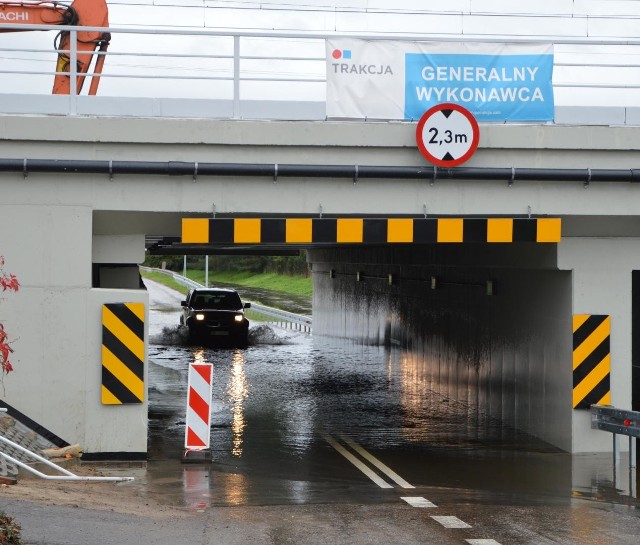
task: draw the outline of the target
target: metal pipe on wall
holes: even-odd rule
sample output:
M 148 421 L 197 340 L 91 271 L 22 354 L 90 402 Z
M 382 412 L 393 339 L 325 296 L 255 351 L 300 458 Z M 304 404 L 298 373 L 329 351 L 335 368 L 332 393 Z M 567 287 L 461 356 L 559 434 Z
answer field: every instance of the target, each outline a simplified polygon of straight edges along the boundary
M 104 174 L 114 176 L 119 174 L 183 176 L 221 176 L 276 177 L 378 179 L 470 180 L 505 181 L 510 183 L 524 181 L 580 182 L 585 184 L 603 182 L 640 182 L 640 169 L 593 169 L 527 168 L 505 167 L 461 167 L 445 169 L 429 165 L 412 167 L 402 166 L 367 165 L 319 165 L 283 164 L 176 162 L 69 160 L 0 158 L 0 172 L 38 173 Z

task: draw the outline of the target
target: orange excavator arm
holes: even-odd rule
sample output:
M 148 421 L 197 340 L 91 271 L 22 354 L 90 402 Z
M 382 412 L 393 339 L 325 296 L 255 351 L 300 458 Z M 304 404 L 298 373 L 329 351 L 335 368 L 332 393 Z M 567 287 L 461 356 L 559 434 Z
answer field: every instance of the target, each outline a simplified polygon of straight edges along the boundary
M 95 27 L 108 27 L 108 8 L 105 0 L 75 0 L 69 5 L 53 1 L 19 1 L 15 2 L 0 0 L 0 23 L 23 25 L 65 25 Z M 93 71 L 95 75 L 92 79 L 89 94 L 96 95 L 100 76 L 102 72 L 106 53 L 110 40 L 110 33 L 96 31 L 77 31 L 77 93 L 79 94 L 82 88 L 93 57 L 97 57 Z M 59 51 L 56 72 L 69 72 L 70 54 L 64 51 L 71 49 L 71 37 L 69 31 L 61 31 L 56 38 L 56 49 Z M 70 76 L 63 74 L 57 74 L 54 81 L 53 94 L 70 94 L 71 84 Z M 25 27 L 14 29 L 3 27 L 0 32 L 9 32 L 26 31 Z M 104 54 L 95 55 L 96 51 Z

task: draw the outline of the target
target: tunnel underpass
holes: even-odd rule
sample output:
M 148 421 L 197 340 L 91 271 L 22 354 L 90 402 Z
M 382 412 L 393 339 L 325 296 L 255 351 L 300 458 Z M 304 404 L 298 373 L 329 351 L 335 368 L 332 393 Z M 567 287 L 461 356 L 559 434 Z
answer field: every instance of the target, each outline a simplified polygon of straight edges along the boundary
M 438 219 L 411 220 L 261 219 L 183 219 L 183 240 L 164 239 L 151 250 L 155 253 L 180 253 L 282 251 L 306 247 L 314 288 L 313 307 L 314 335 L 351 339 L 363 344 L 401 347 L 419 366 L 434 392 L 475 407 L 484 414 L 567 451 L 572 451 L 572 369 L 567 363 L 572 359 L 572 272 L 558 270 L 557 245 L 534 243 L 536 220 L 513 220 L 513 237 L 532 232 L 532 242 L 486 243 L 492 220 L 453 220 L 465 222 L 458 242 L 376 244 L 372 241 L 391 236 L 392 222 L 413 222 L 413 234 L 427 233 L 430 225 L 442 230 Z M 339 227 L 342 220 L 349 228 L 361 220 L 361 244 L 345 242 L 353 233 Z M 233 244 L 243 237 L 245 244 Z
M 553 270 L 555 248 L 537 245 L 508 245 L 501 247 L 444 245 L 407 248 L 335 249 L 314 249 L 309 252 L 314 281 L 314 333 L 357 340 L 366 344 L 402 346 L 426 375 L 433 390 L 451 399 L 474 405 L 487 415 L 548 442 L 564 450 L 571 451 L 571 368 L 563 363 L 571 360 L 571 272 Z

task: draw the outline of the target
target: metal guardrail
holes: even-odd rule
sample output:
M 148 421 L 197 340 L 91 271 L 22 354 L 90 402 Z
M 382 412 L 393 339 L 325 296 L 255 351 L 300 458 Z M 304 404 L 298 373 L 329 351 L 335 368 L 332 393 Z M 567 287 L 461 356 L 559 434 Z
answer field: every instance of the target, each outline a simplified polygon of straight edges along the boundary
M 629 437 L 629 469 L 636 467 L 635 454 L 635 443 L 634 439 L 640 437 L 640 412 L 618 409 L 614 407 L 606 405 L 591 405 L 591 428 L 609 432 L 613 434 L 613 447 L 614 463 L 616 463 L 618 458 L 618 446 L 617 435 L 624 435 Z
M 251 303 L 251 309 L 259 313 L 274 319 L 273 322 L 277 323 L 286 328 L 310 333 L 312 330 L 312 318 L 308 316 L 297 314 L 252 302 Z M 157 272 L 172 277 L 176 282 L 189 288 L 189 289 L 204 288 L 205 286 L 173 271 L 162 269 L 140 266 L 140 269 L 150 272 Z

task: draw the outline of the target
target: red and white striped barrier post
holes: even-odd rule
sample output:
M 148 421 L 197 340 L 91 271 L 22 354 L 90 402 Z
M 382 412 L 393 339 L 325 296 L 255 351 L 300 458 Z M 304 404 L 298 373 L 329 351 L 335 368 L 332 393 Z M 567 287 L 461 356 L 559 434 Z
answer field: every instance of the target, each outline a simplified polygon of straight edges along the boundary
M 185 448 L 184 459 L 191 452 L 209 449 L 210 443 L 211 405 L 213 365 L 206 363 L 193 363 L 189 365 L 188 384 L 188 396 L 185 433 Z

